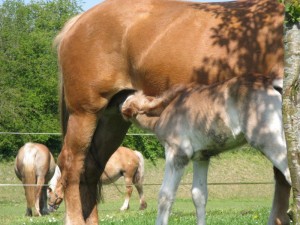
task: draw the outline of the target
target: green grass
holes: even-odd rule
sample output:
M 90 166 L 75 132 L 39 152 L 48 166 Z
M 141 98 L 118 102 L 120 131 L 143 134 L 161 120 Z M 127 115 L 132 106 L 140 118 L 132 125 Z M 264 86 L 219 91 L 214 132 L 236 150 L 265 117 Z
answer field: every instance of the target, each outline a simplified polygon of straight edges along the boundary
M 209 198 L 207 206 L 207 225 L 239 225 L 266 224 L 270 210 L 273 192 L 273 185 L 262 185 L 209 185 Z M 117 182 L 118 190 L 115 185 L 104 186 L 103 190 L 104 196 L 104 202 L 99 205 L 99 224 L 105 225 L 107 224 L 146 225 L 155 223 L 157 203 L 157 196 L 160 186 L 155 184 L 161 184 L 163 174 L 164 160 L 158 160 L 156 166 L 147 161 L 145 171 L 145 184 L 144 189 L 148 207 L 145 211 L 139 211 L 137 192 L 134 190 L 130 205 L 130 210 L 126 212 L 119 212 L 119 209 L 123 202 L 124 192 L 123 180 L 121 179 Z M 247 151 L 247 153 L 236 152 L 232 153 L 226 153 L 218 157 L 212 159 L 210 168 L 208 181 L 211 183 L 222 182 L 220 183 L 233 182 L 268 182 L 273 180 L 272 165 L 264 158 L 259 154 Z M 58 211 L 50 215 L 39 218 L 28 218 L 24 217 L 26 204 L 23 187 L 0 187 L 0 225 L 52 224 L 63 224 L 64 216 L 64 205 Z M 180 185 L 170 219 L 170 225 L 190 225 L 196 223 L 195 210 L 191 199 L 190 186 L 192 175 L 192 166 L 189 165 L 181 182 L 187 185 Z M 15 175 L 13 169 L 13 162 L 0 163 L 0 183 L 11 183 L 20 184 Z
M 254 208 L 245 210 L 237 209 L 208 209 L 207 214 L 207 225 L 244 225 L 248 224 L 250 225 L 257 224 L 262 225 L 267 223 L 269 211 L 268 207 L 254 207 Z M 105 225 L 112 224 L 119 225 L 117 224 L 132 225 L 151 225 L 155 224 L 156 210 L 148 209 L 144 211 L 131 210 L 127 212 L 121 212 L 99 213 L 99 224 Z M 9 218 L 5 217 L 1 217 L 0 221 L 2 225 L 39 224 L 52 224 L 58 225 L 63 224 L 63 212 L 57 212 L 49 216 L 40 217 L 26 218 L 22 216 L 14 216 Z M 169 224 L 182 225 L 188 225 L 195 224 L 196 218 L 192 208 L 189 210 L 192 212 L 181 211 L 174 209 L 171 215 Z

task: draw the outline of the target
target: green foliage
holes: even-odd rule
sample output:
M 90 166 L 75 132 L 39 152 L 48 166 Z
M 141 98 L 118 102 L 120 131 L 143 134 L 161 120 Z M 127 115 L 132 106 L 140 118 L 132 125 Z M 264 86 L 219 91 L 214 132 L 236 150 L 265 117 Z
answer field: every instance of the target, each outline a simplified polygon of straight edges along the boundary
M 130 135 L 133 134 L 145 134 L 148 132 L 145 132 L 137 127 L 133 125 L 129 128 L 128 134 L 123 141 L 122 145 L 141 152 L 145 156 L 143 157 L 150 159 L 155 165 L 155 159 L 164 157 L 164 150 L 163 146 L 159 143 L 158 139 L 153 135 Z
M 291 3 L 288 3 L 285 5 L 286 9 L 286 18 L 288 23 L 291 24 L 299 23 L 300 21 L 300 2 L 296 0 L 295 0 Z
M 58 111 L 58 76 L 56 54 L 52 47 L 52 41 L 67 19 L 81 11 L 80 5 L 80 1 L 55 0 L 51 1 L 41 0 L 31 1 L 28 5 L 21 0 L 6 0 L 0 7 L 0 94 L 1 101 L 0 108 L 0 132 L 58 132 L 60 129 Z M 57 136 L 42 135 L 36 136 L 0 135 L 0 158 L 8 158 L 14 156 L 19 148 L 26 142 L 31 141 L 39 142 L 47 144 L 51 149 L 57 147 L 60 138 Z
M 300 22 L 300 4 L 299 0 L 280 0 L 280 2 L 284 3 L 285 7 L 285 19 L 287 24 L 290 25 L 295 24 Z

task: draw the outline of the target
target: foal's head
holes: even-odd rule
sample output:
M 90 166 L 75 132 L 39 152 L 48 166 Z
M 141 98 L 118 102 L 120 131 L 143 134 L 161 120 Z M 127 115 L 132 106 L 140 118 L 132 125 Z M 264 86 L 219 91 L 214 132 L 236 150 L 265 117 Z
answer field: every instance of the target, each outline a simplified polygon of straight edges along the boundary
M 125 120 L 128 120 L 135 117 L 139 114 L 144 114 L 145 112 L 145 106 L 148 106 L 155 98 L 153 97 L 144 95 L 142 91 L 139 91 L 134 94 L 129 96 L 124 102 L 121 107 L 121 111 L 123 116 Z
M 170 102 L 182 93 L 187 90 L 188 90 L 188 87 L 184 85 L 175 85 L 165 92 L 160 96 L 157 97 L 149 96 L 144 95 L 142 91 L 139 91 L 132 95 L 131 95 L 126 99 L 121 108 L 121 111 L 123 115 L 124 119 L 128 120 L 132 118 L 134 118 L 139 114 L 145 114 L 148 116 L 154 116 L 159 117 L 163 111 L 170 103 Z

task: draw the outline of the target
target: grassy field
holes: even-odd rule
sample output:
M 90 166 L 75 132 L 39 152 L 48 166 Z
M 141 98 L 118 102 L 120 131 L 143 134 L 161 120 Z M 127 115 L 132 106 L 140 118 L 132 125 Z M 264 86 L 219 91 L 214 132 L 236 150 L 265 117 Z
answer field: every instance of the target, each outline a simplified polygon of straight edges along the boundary
M 235 225 L 266 224 L 271 204 L 273 192 L 273 184 L 243 184 L 219 185 L 216 183 L 267 182 L 273 182 L 273 177 L 272 166 L 264 157 L 259 154 L 247 151 L 242 153 L 241 151 L 225 153 L 218 157 L 212 159 L 209 174 L 209 198 L 207 208 L 207 225 Z M 99 224 L 122 224 L 133 225 L 154 224 L 156 215 L 157 201 L 157 196 L 163 174 L 164 160 L 158 160 L 154 166 L 151 162 L 146 162 L 145 175 L 145 184 L 144 189 L 148 207 L 145 211 L 138 211 L 138 198 L 137 193 L 134 189 L 129 211 L 125 212 L 118 212 L 123 201 L 124 191 L 123 180 L 121 179 L 117 182 L 117 186 L 114 185 L 104 186 L 103 190 L 104 194 L 104 201 L 99 206 Z M 24 218 L 26 204 L 23 187 L 19 186 L 0 186 L 0 225 L 51 224 L 63 224 L 64 212 L 63 204 L 58 211 L 48 216 L 40 218 Z M 190 164 L 186 170 L 184 177 L 178 191 L 176 200 L 170 220 L 170 224 L 181 225 L 195 224 L 194 207 L 192 202 L 190 193 L 192 173 L 192 168 Z M 13 162 L 0 163 L 0 184 L 20 184 L 15 175 L 13 169 Z

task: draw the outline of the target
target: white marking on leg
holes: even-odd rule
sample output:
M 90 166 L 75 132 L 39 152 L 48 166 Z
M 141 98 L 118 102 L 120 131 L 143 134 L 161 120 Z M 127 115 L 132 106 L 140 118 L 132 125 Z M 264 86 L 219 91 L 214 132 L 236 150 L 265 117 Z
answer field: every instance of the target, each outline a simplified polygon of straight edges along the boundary
M 178 188 L 180 181 L 184 171 L 184 167 L 179 167 L 174 165 L 174 158 L 175 157 L 171 156 L 168 157 L 168 153 L 166 157 L 166 161 L 165 172 L 163 182 L 161 187 L 159 195 L 158 208 L 158 213 L 156 223 L 156 225 L 166 225 L 168 224 L 168 220 L 171 210 L 172 205 L 175 199 L 176 192 Z
M 194 161 L 193 164 L 193 179 L 192 196 L 194 204 L 196 208 L 197 218 L 197 225 L 204 225 L 206 224 L 205 220 L 206 216 L 206 206 L 208 193 L 207 188 L 207 175 L 209 163 L 209 160 L 205 161 Z

